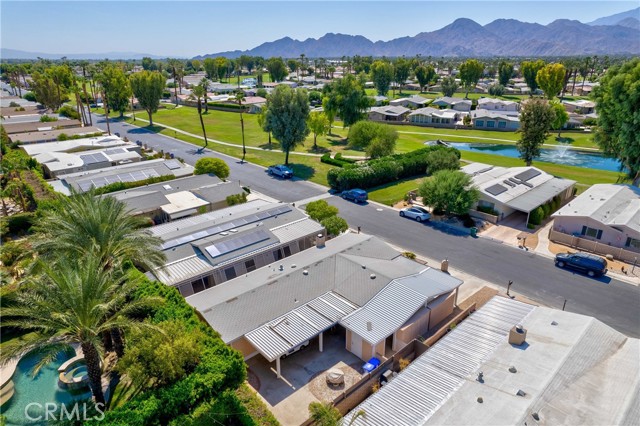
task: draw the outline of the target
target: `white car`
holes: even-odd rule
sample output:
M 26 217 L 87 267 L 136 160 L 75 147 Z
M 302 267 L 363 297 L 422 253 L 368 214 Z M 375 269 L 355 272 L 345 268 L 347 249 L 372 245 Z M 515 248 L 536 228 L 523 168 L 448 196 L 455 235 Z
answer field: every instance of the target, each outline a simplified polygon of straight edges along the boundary
M 310 341 L 308 341 L 308 340 L 297 346 L 292 348 L 286 353 L 281 356 L 283 359 L 302 349 L 306 348 L 309 345 Z
M 398 213 L 402 217 L 406 217 L 414 219 L 418 222 L 427 221 L 431 218 L 431 214 L 425 209 L 417 206 L 405 208 Z

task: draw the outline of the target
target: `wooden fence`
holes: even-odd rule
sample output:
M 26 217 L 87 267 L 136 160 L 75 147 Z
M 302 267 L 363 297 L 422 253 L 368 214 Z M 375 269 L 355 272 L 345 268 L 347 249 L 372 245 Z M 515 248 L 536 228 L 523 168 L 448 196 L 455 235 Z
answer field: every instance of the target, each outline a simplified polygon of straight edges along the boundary
M 592 240 L 566 234 L 550 229 L 549 234 L 549 239 L 554 242 L 568 246 L 579 250 L 586 251 L 605 256 L 610 255 L 615 259 L 630 263 L 636 262 L 640 257 L 640 253 L 627 250 L 623 248 L 615 247 Z

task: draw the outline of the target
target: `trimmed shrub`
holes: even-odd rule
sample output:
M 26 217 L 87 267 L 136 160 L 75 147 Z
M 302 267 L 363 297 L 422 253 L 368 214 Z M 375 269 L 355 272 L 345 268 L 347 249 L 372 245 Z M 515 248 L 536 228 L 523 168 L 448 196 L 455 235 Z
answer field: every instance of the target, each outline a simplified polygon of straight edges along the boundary
M 64 141 L 69 140 L 69 136 L 67 134 L 63 133 L 62 133 L 58 135 L 57 140 L 58 141 Z
M 34 93 L 32 92 L 27 92 L 26 94 L 25 92 L 24 99 L 25 99 L 32 102 L 36 102 L 36 97 Z
M 460 153 L 456 149 L 443 146 L 430 146 L 403 154 L 397 154 L 388 156 L 362 163 L 355 164 L 350 167 L 344 167 L 341 169 L 333 169 L 328 172 L 327 176 L 329 185 L 333 188 L 340 191 L 358 187 L 359 188 L 369 188 L 401 179 L 425 174 L 428 162 L 428 154 L 435 151 L 441 150 L 453 152 L 459 159 Z
M 337 207 L 329 205 L 325 200 L 317 200 L 307 204 L 305 209 L 307 214 L 314 220 L 320 222 L 327 218 L 337 215 L 339 211 Z
M 531 224 L 533 223 L 528 223 L 527 226 L 528 229 L 535 229 L 535 225 Z
M 67 117 L 71 119 L 79 119 L 80 117 L 78 113 L 73 107 L 65 105 L 66 106 L 62 106 L 58 111 L 58 114 L 61 116 Z
M 352 165 L 355 161 L 356 160 L 347 159 L 341 158 L 343 157 L 338 157 L 338 153 L 334 158 L 331 158 L 330 153 L 325 153 L 321 158 L 321 162 L 335 166 L 340 167 L 344 167 Z
M 238 110 L 245 110 L 247 106 L 243 105 L 240 105 L 232 103 L 231 103 L 210 102 L 208 104 L 210 107 L 227 109 Z
M 344 157 L 343 156 L 341 152 L 339 152 L 334 155 L 334 159 L 337 160 L 353 164 L 355 164 L 358 160 L 348 158 Z
M 342 218 L 334 215 L 326 218 L 320 222 L 326 228 L 328 235 L 338 235 L 348 229 L 348 225 L 346 221 Z
M 41 116 L 39 121 L 42 122 L 53 122 L 58 121 L 58 119 L 57 117 L 53 117 L 45 114 Z
M 532 211 L 531 212 L 529 218 L 529 222 L 534 225 L 539 225 L 542 221 L 544 217 L 544 211 L 542 207 L 538 207 Z
M 551 207 L 550 203 L 547 203 L 541 206 L 542 207 L 544 216 L 543 217 L 544 219 L 548 218 L 551 212 Z
M 212 173 L 222 180 L 226 180 L 229 176 L 230 172 L 230 168 L 224 160 L 218 158 L 210 157 L 206 157 L 200 159 L 196 161 L 194 173 L 195 175 L 206 174 Z

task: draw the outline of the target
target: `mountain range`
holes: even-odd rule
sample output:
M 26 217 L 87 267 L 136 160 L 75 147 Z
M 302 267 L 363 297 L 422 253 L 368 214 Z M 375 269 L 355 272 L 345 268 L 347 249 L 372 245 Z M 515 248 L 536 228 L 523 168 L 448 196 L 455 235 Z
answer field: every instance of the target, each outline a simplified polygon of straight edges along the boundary
M 365 56 L 455 56 L 459 57 L 522 56 L 634 55 L 640 54 L 640 8 L 624 13 L 601 18 L 587 25 L 576 20 L 558 19 L 547 25 L 523 22 L 513 19 L 498 19 L 483 26 L 470 19 L 461 18 L 438 30 L 420 33 L 412 37 L 402 37 L 387 41 L 372 41 L 362 36 L 329 33 L 317 39 L 311 38 L 301 41 L 287 37 L 274 41 L 264 43 L 252 49 L 243 51 L 238 50 L 201 55 L 195 59 L 220 56 L 236 58 L 242 55 L 269 57 L 299 57 L 302 53 L 307 57 L 335 57 L 359 55 Z

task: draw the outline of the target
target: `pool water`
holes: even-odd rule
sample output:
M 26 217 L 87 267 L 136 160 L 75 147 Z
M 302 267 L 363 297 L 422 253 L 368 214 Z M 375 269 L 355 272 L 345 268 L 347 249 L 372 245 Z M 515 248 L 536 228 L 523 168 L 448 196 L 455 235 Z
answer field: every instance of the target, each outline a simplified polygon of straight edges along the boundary
M 547 162 L 601 170 L 613 171 L 617 172 L 620 171 L 621 165 L 617 159 L 609 158 L 595 152 L 588 152 L 571 149 L 566 145 L 556 148 L 542 148 L 540 157 L 536 160 Z M 450 143 L 451 146 L 463 151 L 469 151 L 515 158 L 519 158 L 520 154 L 515 145 L 475 143 Z
M 33 368 L 40 359 L 36 354 L 22 358 L 18 364 L 12 379 L 15 386 L 15 395 L 2 408 L 2 413 L 6 418 L 8 426 L 41 425 L 46 425 L 47 421 L 32 421 L 25 414 L 25 408 L 29 406 L 28 413 L 31 418 L 37 418 L 44 415 L 45 403 L 54 403 L 58 407 L 66 403 L 67 410 L 71 411 L 73 402 L 90 398 L 91 394 L 89 390 L 78 393 L 71 393 L 58 387 L 58 369 L 70 356 L 60 355 L 56 360 L 42 368 L 37 375 L 33 376 Z M 82 413 L 82 404 L 79 409 Z

